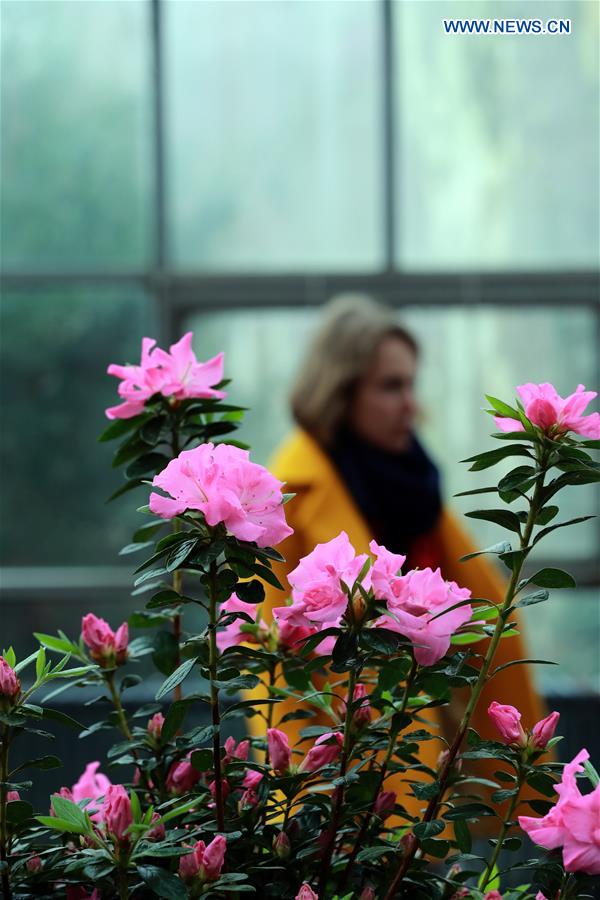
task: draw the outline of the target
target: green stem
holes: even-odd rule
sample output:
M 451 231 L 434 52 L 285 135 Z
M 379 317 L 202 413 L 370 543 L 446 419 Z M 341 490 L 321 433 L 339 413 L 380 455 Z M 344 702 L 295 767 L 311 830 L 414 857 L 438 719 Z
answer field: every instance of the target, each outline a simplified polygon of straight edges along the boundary
M 120 900 L 126 900 L 130 896 L 129 891 L 127 875 L 127 865 L 123 866 L 121 863 L 118 870 L 118 880 L 119 894 Z
M 383 787 L 398 735 L 398 731 L 391 731 L 387 751 L 381 769 L 371 805 L 371 808 L 364 819 L 349 857 L 348 862 L 341 876 L 337 891 L 341 895 L 350 875 L 352 867 L 358 853 L 363 847 L 363 840 L 373 820 L 376 801 Z M 419 666 L 414 659 L 406 683 L 400 714 L 405 714 L 411 689 Z
M 7 900 L 11 900 L 12 896 L 10 884 L 10 864 L 8 848 L 7 819 L 7 786 L 9 766 L 8 762 L 10 739 L 10 726 L 5 724 L 0 753 L 0 779 L 2 783 L 0 787 L 0 860 L 2 864 L 2 883 L 3 895 Z
M 511 826 L 514 812 L 518 802 L 519 796 L 524 780 L 524 775 L 519 766 L 519 771 L 516 791 L 510 802 L 492 855 L 488 863 L 482 880 L 479 886 L 481 891 L 485 891 L 487 885 L 493 876 L 494 869 L 498 860 L 505 838 Z
M 343 806 L 345 790 L 343 784 L 336 789 L 336 796 L 332 812 L 332 820 L 328 832 L 328 838 L 322 859 L 319 876 L 319 884 L 318 893 L 324 896 L 327 883 L 340 815 Z M 351 746 L 351 731 L 353 711 L 352 704 L 354 692 L 360 671 L 352 668 L 349 675 L 344 725 L 344 737 L 341 756 L 339 778 L 343 779 L 346 773 Z
M 105 679 L 109 689 L 115 710 L 116 710 L 120 728 L 127 740 L 132 741 L 132 735 L 128 725 L 126 716 L 119 697 L 115 684 L 115 677 L 114 672 L 111 672 L 106 675 Z
M 448 755 L 439 775 L 439 788 L 437 794 L 429 803 L 422 821 L 427 822 L 432 821 L 436 816 L 443 799 L 447 782 L 481 694 L 487 682 L 489 672 L 515 596 L 523 565 L 529 551 L 529 543 L 538 512 L 547 463 L 547 452 L 542 452 L 539 462 L 539 468 L 527 518 L 520 542 L 521 558 L 519 564 L 515 563 L 505 598 L 500 609 L 494 632 L 478 677 L 456 735 L 448 751 Z M 397 895 L 399 886 L 407 872 L 418 849 L 418 839 L 411 832 L 405 839 L 404 852 L 398 871 L 383 900 L 393 900 Z
M 182 615 L 179 613 L 173 617 L 173 633 L 176 643 L 175 666 L 174 668 L 178 668 L 181 663 L 180 648 L 182 628 Z M 180 454 L 179 439 L 179 434 L 177 425 L 174 421 L 172 428 L 172 459 L 176 458 Z M 181 570 L 177 569 L 173 572 L 172 583 L 173 590 L 178 594 L 182 594 L 182 586 L 183 576 Z M 173 695 L 175 701 L 182 700 L 182 685 L 177 685 L 174 690 Z M 181 524 L 177 518 L 172 519 L 172 532 L 177 533 L 181 531 Z
M 220 728 L 219 691 L 216 684 L 218 655 L 216 637 L 217 607 L 217 566 L 214 561 L 210 566 L 209 583 L 209 621 L 208 625 L 209 643 L 209 665 L 212 723 L 214 727 L 213 742 L 213 750 L 215 785 L 215 797 L 217 824 L 219 831 L 224 831 L 224 813 L 220 747 L 221 749 Z
M 271 697 L 272 689 L 276 680 L 275 671 L 276 673 L 277 662 L 276 664 L 271 665 L 269 671 L 269 700 Z M 272 727 L 275 704 L 269 702 L 267 713 L 267 732 Z M 265 765 L 268 765 L 269 761 L 269 757 L 268 740 L 267 742 L 265 752 Z

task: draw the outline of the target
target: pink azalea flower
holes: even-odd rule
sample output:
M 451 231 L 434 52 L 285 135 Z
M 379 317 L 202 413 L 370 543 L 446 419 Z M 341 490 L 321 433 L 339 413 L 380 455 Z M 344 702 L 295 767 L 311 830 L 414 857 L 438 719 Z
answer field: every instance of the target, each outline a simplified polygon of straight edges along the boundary
M 493 701 L 488 708 L 488 716 L 498 730 L 504 743 L 508 745 L 514 744 L 524 747 L 526 742 L 526 736 L 520 722 L 521 718 L 521 714 L 515 707 L 508 705 L 503 705 Z
M 133 821 L 131 802 L 126 790 L 122 785 L 110 785 L 106 793 L 102 809 L 102 815 L 107 832 L 113 835 L 117 840 L 122 841 L 127 840 L 127 832 Z
M 491 890 L 484 895 L 484 900 L 502 900 L 502 894 L 497 890 Z
M 239 760 L 244 761 L 248 759 L 250 744 L 249 740 L 243 740 L 236 744 L 235 739 L 231 736 L 226 739 L 224 746 L 225 754 L 223 758 L 223 766 L 236 759 Z
M 1 655 L 0 658 L 0 703 L 4 697 L 12 703 L 20 692 L 21 686 L 20 681 L 15 671 Z
M 370 573 L 370 577 L 374 595 L 379 600 L 394 601 L 402 584 L 402 580 L 400 576 L 400 570 L 406 559 L 403 555 L 395 554 L 389 551 L 383 546 L 371 541 L 369 546 L 372 553 L 375 557 Z
M 164 717 L 162 713 L 158 712 L 148 721 L 147 728 L 148 734 L 158 740 L 161 734 L 164 721 Z
M 340 732 L 323 734 L 316 740 L 314 745 L 302 761 L 298 769 L 301 772 L 314 772 L 326 765 L 331 764 L 340 754 L 343 744 L 343 736 Z
M 411 571 L 395 580 L 387 602 L 389 613 L 377 620 L 377 625 L 399 632 L 413 641 L 416 662 L 428 667 L 443 657 L 449 649 L 452 635 L 471 618 L 472 608 L 469 603 L 445 613 L 454 605 L 469 598 L 471 593 L 468 589 L 459 587 L 455 582 L 443 580 L 440 569 L 425 568 Z
M 545 749 L 548 743 L 554 735 L 561 715 L 555 711 L 534 725 L 531 734 L 531 742 L 533 747 L 538 750 Z
M 359 729 L 370 723 L 371 719 L 371 708 L 366 690 L 365 685 L 360 683 L 355 686 L 353 694 L 353 701 L 362 701 L 360 705 L 354 711 L 352 718 L 352 723 L 355 728 Z M 348 701 L 348 696 L 342 703 L 341 715 L 345 718 L 346 712 L 346 705 Z
M 279 644 L 280 648 L 288 650 L 295 654 L 302 649 L 304 642 L 307 638 L 317 634 L 325 627 L 324 625 L 299 626 L 291 624 L 291 622 L 284 618 L 279 618 L 278 625 Z M 324 656 L 332 653 L 336 640 L 335 636 L 326 636 L 315 646 L 315 651 Z M 339 627 L 341 623 L 341 616 L 340 619 L 326 623 L 327 627 Z
M 284 775 L 289 771 L 292 759 L 292 752 L 290 748 L 287 735 L 282 731 L 276 728 L 269 728 L 267 731 L 267 739 L 270 763 L 276 773 Z
M 564 766 L 561 781 L 556 787 L 559 798 L 555 806 L 542 818 L 518 816 L 520 826 L 536 844 L 550 850 L 562 847 L 563 864 L 567 872 L 580 872 L 592 875 L 600 875 L 600 784 L 596 786 L 592 792 L 582 795 L 577 785 L 576 774 L 583 771 L 582 763 L 590 757 L 586 749 L 582 749 L 571 762 Z
M 190 792 L 200 778 L 202 774 L 196 770 L 187 759 L 172 763 L 167 778 L 166 785 L 169 792 L 173 795 L 180 795 Z
M 395 792 L 391 791 L 381 791 L 378 795 L 374 805 L 374 813 L 384 820 L 394 811 L 397 797 Z
M 235 646 L 244 643 L 258 643 L 256 636 L 249 631 L 242 631 L 242 627 L 249 624 L 246 619 L 240 617 L 217 631 L 216 637 L 218 649 L 222 652 L 229 647 Z M 241 600 L 234 592 L 229 599 L 221 604 L 221 613 L 245 613 L 256 623 L 257 606 Z M 268 627 L 262 618 L 257 622 L 262 632 L 266 634 Z
M 100 765 L 99 760 L 88 763 L 79 779 L 72 787 L 71 792 L 73 802 L 78 803 L 84 800 L 90 800 L 86 807 L 92 821 L 101 822 L 103 818 L 103 813 L 101 805 L 98 801 L 106 795 L 108 790 L 111 786 L 110 780 L 103 774 L 97 771 Z
M 263 778 L 263 774 L 256 770 L 248 769 L 244 777 L 242 784 L 243 787 L 253 790 L 255 790 L 258 785 Z
M 350 587 L 354 584 L 367 557 L 366 554 L 357 555 L 346 534 L 343 530 L 338 536 L 326 543 L 317 544 L 313 551 L 301 560 L 298 566 L 288 576 L 288 580 L 292 587 L 292 605 L 273 609 L 274 616 L 280 621 L 285 619 L 293 626 L 308 626 L 326 623 L 330 625 L 343 615 L 347 607 L 348 597 L 341 582 Z
M 227 393 L 213 388 L 223 379 L 223 352 L 204 363 L 198 361 L 192 349 L 193 332 L 188 332 L 176 343 L 171 345 L 169 353 L 155 346 L 157 341 L 143 337 L 140 366 L 110 364 L 107 373 L 121 379 L 118 391 L 123 403 L 118 406 L 107 409 L 106 414 L 109 419 L 121 418 L 126 419 L 140 414 L 144 410 L 147 400 L 157 393 L 179 400 L 190 398 L 223 399 Z
M 150 494 L 150 510 L 163 518 L 173 518 L 188 509 L 202 512 L 209 526 L 223 523 L 232 535 L 243 541 L 254 541 L 261 547 L 275 545 L 291 534 L 293 530 L 286 524 L 281 489 L 283 485 L 267 469 L 249 460 L 249 452 L 231 445 L 206 443 L 192 450 L 182 451 L 153 481 L 153 485 L 165 491 L 171 497 L 164 497 L 156 493 Z
M 289 858 L 291 850 L 291 844 L 288 835 L 282 830 L 276 837 L 273 842 L 273 849 L 276 856 L 280 859 L 285 859 Z
M 6 803 L 13 802 L 21 800 L 19 792 L 15 790 L 7 791 L 6 798 Z
M 586 391 L 584 385 L 580 384 L 574 393 L 563 399 L 551 383 L 536 384 L 528 383 L 517 387 L 517 391 L 523 403 L 525 414 L 530 421 L 544 431 L 562 435 L 569 431 L 594 439 L 600 438 L 600 413 L 596 412 L 584 416 L 584 411 L 590 402 L 597 396 L 597 392 Z M 524 427 L 520 420 L 495 415 L 494 419 L 499 429 L 504 432 L 523 431 Z
M 298 893 L 296 896 L 295 900 L 319 900 L 318 894 L 313 891 L 309 884 L 305 882 L 302 884 Z
M 198 841 L 193 848 L 192 852 L 180 858 L 179 873 L 182 880 L 189 882 L 199 879 L 203 881 L 214 881 L 219 878 L 224 862 L 226 847 L 226 839 L 221 835 L 217 835 L 207 846 L 204 841 Z
M 89 612 L 82 620 L 82 634 L 83 640 L 90 652 L 90 657 L 97 662 L 104 668 L 111 668 L 116 665 L 121 665 L 126 661 L 128 653 L 128 625 L 124 622 L 114 633 L 105 620 L 97 617 Z

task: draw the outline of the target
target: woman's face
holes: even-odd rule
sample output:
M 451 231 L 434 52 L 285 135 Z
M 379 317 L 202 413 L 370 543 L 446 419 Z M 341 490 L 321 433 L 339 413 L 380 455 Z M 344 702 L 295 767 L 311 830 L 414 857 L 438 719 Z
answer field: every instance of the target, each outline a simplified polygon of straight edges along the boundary
M 407 449 L 418 411 L 418 407 L 415 395 L 415 382 L 417 359 L 411 347 L 397 336 L 388 336 L 382 340 L 376 352 L 371 368 L 359 383 L 350 407 L 350 425 L 360 437 L 389 452 L 401 452 Z

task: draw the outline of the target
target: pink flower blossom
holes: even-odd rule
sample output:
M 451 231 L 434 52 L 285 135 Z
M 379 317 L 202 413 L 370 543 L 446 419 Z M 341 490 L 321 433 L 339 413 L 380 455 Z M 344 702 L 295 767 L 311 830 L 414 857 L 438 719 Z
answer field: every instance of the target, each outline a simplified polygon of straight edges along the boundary
M 452 635 L 472 617 L 472 607 L 468 604 L 451 609 L 456 604 L 469 598 L 471 594 L 468 589 L 459 587 L 455 582 L 443 580 L 440 569 L 423 568 L 411 571 L 392 582 L 391 592 L 387 598 L 388 613 L 379 619 L 376 624 L 397 632 L 409 638 L 413 642 L 415 659 L 420 665 L 431 666 L 443 657 L 449 649 Z
M 174 762 L 171 766 L 167 778 L 166 785 L 169 792 L 173 795 L 178 796 L 190 792 L 202 775 L 191 764 L 187 758 L 178 762 Z
M 143 412 L 147 401 L 157 393 L 179 400 L 190 398 L 208 398 L 223 399 L 227 394 L 214 388 L 223 378 L 223 352 L 204 363 L 199 363 L 191 347 L 193 335 L 189 331 L 176 343 L 171 346 L 169 354 L 157 347 L 155 339 L 143 338 L 140 365 L 109 365 L 107 373 L 122 380 L 117 391 L 123 402 L 119 405 L 105 410 L 109 419 L 128 419 Z
M 340 754 L 343 744 L 343 737 L 341 733 L 338 732 L 334 733 L 327 733 L 320 736 L 304 758 L 301 763 L 298 770 L 301 772 L 314 772 L 326 765 L 331 764 Z
M 391 791 L 381 791 L 377 797 L 373 809 L 374 813 L 384 820 L 394 811 L 397 797 L 395 792 Z
M 274 770 L 277 774 L 284 775 L 289 771 L 292 758 L 292 752 L 290 748 L 287 735 L 281 730 L 274 728 L 269 728 L 267 732 L 268 749 L 270 762 Z
M 590 793 L 582 795 L 577 785 L 576 774 L 583 771 L 583 762 L 589 758 L 588 750 L 582 749 L 571 762 L 564 766 L 561 781 L 555 788 L 560 797 L 554 807 L 542 818 L 519 816 L 519 824 L 533 842 L 547 849 L 552 850 L 562 846 L 563 864 L 567 872 L 581 872 L 591 875 L 600 875 L 600 783 Z
M 302 884 L 298 893 L 296 896 L 295 900 L 319 900 L 318 894 L 313 891 L 309 884 L 305 882 Z
M 502 900 L 502 894 L 497 890 L 491 890 L 484 895 L 484 900 Z
M 597 392 L 586 391 L 584 385 L 580 384 L 574 393 L 563 399 L 550 383 L 535 384 L 529 383 L 517 387 L 517 391 L 523 403 L 526 417 L 543 431 L 558 435 L 571 431 L 589 438 L 600 439 L 600 414 L 596 412 L 584 415 L 584 411 L 590 402 L 597 396 Z M 499 429 L 504 432 L 523 431 L 524 427 L 520 421 L 509 417 L 495 416 L 494 419 Z
M 366 685 L 360 683 L 355 685 L 353 696 L 353 702 L 363 701 L 355 709 L 352 718 L 352 724 L 354 728 L 361 729 L 370 723 L 371 719 L 371 708 L 365 686 Z M 346 706 L 348 698 L 346 696 L 346 700 L 342 704 L 342 714 L 345 718 L 346 712 Z
M 370 573 L 370 578 L 374 595 L 378 599 L 394 602 L 398 591 L 402 585 L 402 580 L 400 576 L 401 568 L 406 560 L 405 556 L 392 553 L 383 546 L 371 541 L 369 546 L 372 553 L 375 557 Z
M 221 790 L 223 799 L 226 799 L 229 795 L 231 791 L 230 785 L 226 778 L 221 778 Z M 216 780 L 210 781 L 209 788 L 210 792 L 213 798 L 216 799 Z M 209 806 L 214 807 L 214 804 L 209 804 Z
M 256 770 L 252 769 L 248 769 L 245 774 L 242 784 L 243 787 L 255 790 L 256 788 L 263 778 L 263 774 Z
M 247 788 L 242 794 L 238 802 L 238 811 L 241 815 L 245 810 L 258 806 L 258 796 L 255 790 L 251 788 Z
M 156 493 L 150 494 L 150 510 L 163 518 L 173 518 L 188 509 L 202 512 L 209 526 L 223 523 L 230 533 L 242 541 L 254 541 L 261 547 L 275 545 L 292 533 L 292 529 L 286 524 L 281 489 L 283 485 L 266 469 L 250 460 L 248 451 L 230 445 L 206 443 L 191 450 L 183 450 L 153 481 L 153 485 L 165 491 L 171 497 L 164 497 Z
M 152 824 L 159 822 L 160 816 L 157 812 L 154 812 L 152 816 L 150 829 L 146 832 L 144 836 L 146 840 L 160 841 L 165 839 L 166 832 L 164 824 Z
M 13 802 L 21 800 L 19 792 L 15 790 L 7 791 L 6 798 L 6 803 Z
M 179 869 L 180 878 L 188 883 L 196 879 L 203 881 L 214 881 L 219 878 L 224 862 L 226 847 L 226 839 L 221 835 L 217 835 L 207 846 L 204 841 L 198 841 L 193 848 L 192 852 L 180 858 Z
M 536 894 L 536 896 L 535 900 L 548 900 L 544 894 L 540 891 Z
M 228 737 L 224 743 L 225 755 L 223 758 L 223 766 L 225 766 L 234 760 L 239 760 L 244 761 L 248 759 L 250 747 L 250 742 L 247 740 L 243 740 L 236 744 L 234 737 Z
M 43 862 L 39 856 L 33 856 L 26 861 L 26 868 L 29 874 L 38 874 L 42 870 L 43 866 Z
M 359 900 L 376 900 L 376 897 L 374 889 L 372 886 L 366 886 L 362 891 L 360 895 Z
M 520 723 L 521 718 L 521 714 L 515 707 L 508 705 L 503 705 L 493 701 L 488 708 L 488 715 L 500 734 L 503 742 L 508 745 L 514 744 L 524 747 L 526 742 L 526 735 Z
M 21 691 L 21 683 L 15 671 L 1 655 L 0 658 L 0 703 L 5 698 L 12 703 Z
M 117 840 L 122 841 L 127 840 L 127 832 L 133 821 L 131 802 L 126 790 L 122 785 L 111 785 L 107 790 L 104 800 L 102 811 L 103 818 L 107 832 L 114 836 Z
M 217 631 L 216 640 L 220 653 L 229 647 L 245 643 L 258 643 L 255 635 L 248 631 L 243 631 L 241 627 L 250 625 L 246 618 L 239 617 L 229 624 Z M 256 622 L 257 606 L 241 600 L 234 592 L 230 598 L 221 604 L 221 613 L 243 613 L 251 618 L 252 622 Z M 259 629 L 266 634 L 268 627 L 262 618 L 258 623 Z
M 79 803 L 84 800 L 88 800 L 93 801 L 85 807 L 93 822 L 102 822 L 103 812 L 101 805 L 98 801 L 105 796 L 108 790 L 112 786 L 110 780 L 103 774 L 97 771 L 100 765 L 100 761 L 95 761 L 88 764 L 77 782 L 72 787 L 72 802 Z
M 164 717 L 161 712 L 157 712 L 148 722 L 147 727 L 147 731 L 150 736 L 158 740 L 160 738 L 164 721 Z
M 548 743 L 554 735 L 561 715 L 555 711 L 534 725 L 531 734 L 531 744 L 536 750 L 545 749 Z
M 291 844 L 288 836 L 284 831 L 280 831 L 275 838 L 273 842 L 273 849 L 276 856 L 280 859 L 285 859 L 289 858 L 291 850 Z
M 126 661 L 128 653 L 128 625 L 124 622 L 114 633 L 105 620 L 97 617 L 92 613 L 88 613 L 82 620 L 82 634 L 83 640 L 90 652 L 90 657 L 97 662 L 104 668 L 110 668 L 122 664 Z
M 348 600 L 348 596 L 343 584 L 350 588 L 356 580 L 367 558 L 366 554 L 356 555 L 346 533 L 342 531 L 337 537 L 325 543 L 317 544 L 312 552 L 300 560 L 299 564 L 288 576 L 288 580 L 292 587 L 292 605 L 273 609 L 273 614 L 280 621 L 288 621 L 292 626 L 330 625 L 339 620 L 346 610 Z

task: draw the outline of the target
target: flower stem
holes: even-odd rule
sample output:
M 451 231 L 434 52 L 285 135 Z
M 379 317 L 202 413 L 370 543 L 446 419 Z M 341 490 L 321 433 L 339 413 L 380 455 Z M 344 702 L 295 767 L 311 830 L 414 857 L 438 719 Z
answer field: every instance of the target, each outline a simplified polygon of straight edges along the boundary
M 8 847 L 7 820 L 7 789 L 6 784 L 8 780 L 8 762 L 10 739 L 10 726 L 5 724 L 0 750 L 0 779 L 1 783 L 0 790 L 0 861 L 2 865 L 2 874 L 1 879 L 3 895 L 7 900 L 11 900 L 12 896 L 10 884 L 10 865 Z
M 180 648 L 182 627 L 181 626 L 182 615 L 179 613 L 173 617 L 173 634 L 176 642 L 175 663 L 175 668 L 178 668 L 181 663 Z M 174 422 L 172 426 L 172 439 L 171 443 L 172 451 L 172 458 L 174 459 L 180 454 L 178 425 Z M 177 594 L 181 594 L 182 590 L 182 573 L 178 568 L 173 572 L 172 585 L 173 589 Z M 182 699 L 182 688 L 180 684 L 175 687 L 173 694 L 174 700 L 178 701 Z M 181 531 L 181 524 L 176 517 L 172 521 L 172 532 L 177 533 Z
M 115 709 L 117 713 L 120 728 L 127 740 L 132 741 L 132 735 L 128 725 L 126 716 L 116 689 L 114 671 L 107 674 L 105 679 L 108 686 Z
M 455 737 L 450 747 L 444 764 L 439 775 L 439 788 L 436 796 L 430 800 L 422 821 L 429 822 L 435 818 L 442 802 L 448 780 L 479 699 L 488 679 L 488 674 L 510 612 L 524 562 L 530 549 L 529 544 L 539 507 L 547 465 L 547 453 L 542 451 L 539 461 L 539 468 L 527 518 L 520 542 L 521 559 L 513 564 L 513 571 L 505 597 L 500 609 L 494 632 L 479 674 Z M 404 851 L 398 871 L 383 900 L 393 900 L 397 897 L 398 889 L 403 880 L 418 849 L 418 839 L 411 833 L 405 837 Z
M 324 896 L 330 868 L 340 816 L 344 801 L 345 789 L 343 783 L 336 788 L 335 797 L 333 804 L 331 824 L 327 833 L 327 843 L 323 855 L 320 868 L 318 893 Z M 361 670 L 351 668 L 349 674 L 344 726 L 344 737 L 341 756 L 339 778 L 343 779 L 346 773 L 350 752 L 352 718 L 353 714 L 352 703 L 355 688 Z
M 219 690 L 216 684 L 217 678 L 217 664 L 218 658 L 216 636 L 217 608 L 217 564 L 213 561 L 210 566 L 209 581 L 209 621 L 208 625 L 209 643 L 209 665 L 212 723 L 214 727 L 213 742 L 213 751 L 215 782 L 215 797 L 217 824 L 219 831 L 224 831 L 224 814 L 221 765 L 221 755 L 219 695 Z
M 481 891 L 485 891 L 486 886 L 493 877 L 494 869 L 498 860 L 505 838 L 511 826 L 514 812 L 518 802 L 520 792 L 523 785 L 524 775 L 520 766 L 515 794 L 511 799 L 492 855 L 486 867 L 483 878 L 479 886 Z

